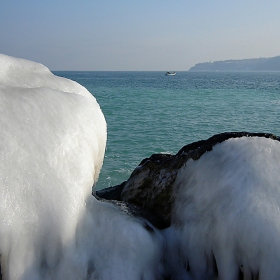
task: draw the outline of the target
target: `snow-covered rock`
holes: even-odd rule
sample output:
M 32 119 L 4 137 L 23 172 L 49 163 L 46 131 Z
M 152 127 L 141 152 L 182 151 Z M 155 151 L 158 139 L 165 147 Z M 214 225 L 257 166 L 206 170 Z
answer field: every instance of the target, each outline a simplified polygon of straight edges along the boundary
M 1 267 L 3 279 L 49 279 L 155 279 L 164 273 L 161 262 L 164 241 L 162 235 L 144 220 L 130 217 L 119 207 L 98 201 L 92 195 L 92 186 L 96 183 L 103 161 L 106 143 L 106 123 L 102 112 L 95 98 L 83 87 L 77 83 L 54 75 L 44 65 L 0 54 L 0 240 Z
M 280 259 L 280 167 L 279 163 L 280 155 L 280 145 L 279 138 L 276 140 L 263 137 L 242 137 L 240 138 L 232 138 L 214 146 L 212 151 L 205 153 L 197 160 L 190 159 L 178 172 L 174 188 L 175 201 L 171 221 L 172 227 L 165 233 L 173 242 L 168 251 L 168 260 L 172 259 L 173 265 L 179 259 L 176 265 L 171 266 L 174 279 L 225 279 L 239 279 L 241 274 L 246 279 L 279 279 L 280 275 L 279 263 Z M 180 270 L 180 275 L 174 276 Z
M 167 249 L 165 253 L 165 266 L 171 278 L 176 280 L 185 279 L 210 279 L 235 280 L 242 279 L 280 279 L 280 244 L 279 240 L 280 232 L 280 146 L 279 137 L 271 134 L 242 132 L 240 133 L 224 133 L 185 146 L 175 155 L 154 155 L 142 161 L 127 181 L 117 187 L 110 190 L 97 192 L 104 198 L 109 197 L 108 192 L 120 193 L 119 198 L 125 203 L 134 203 L 156 215 L 162 209 L 160 215 L 161 225 L 171 225 L 162 231 L 166 239 Z M 170 212 L 166 211 L 169 207 Z

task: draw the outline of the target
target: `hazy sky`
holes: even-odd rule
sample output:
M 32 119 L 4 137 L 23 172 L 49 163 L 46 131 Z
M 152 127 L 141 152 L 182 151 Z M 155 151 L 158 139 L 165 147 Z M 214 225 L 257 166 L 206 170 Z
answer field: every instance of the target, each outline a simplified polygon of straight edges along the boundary
M 149 0 L 114 0 L 10 0 L 0 0 L 0 53 L 33 60 L 42 63 L 52 70 L 175 70 L 180 71 L 187 70 L 196 63 L 208 61 L 262 57 L 270 57 L 280 55 L 280 0 L 274 0 Z

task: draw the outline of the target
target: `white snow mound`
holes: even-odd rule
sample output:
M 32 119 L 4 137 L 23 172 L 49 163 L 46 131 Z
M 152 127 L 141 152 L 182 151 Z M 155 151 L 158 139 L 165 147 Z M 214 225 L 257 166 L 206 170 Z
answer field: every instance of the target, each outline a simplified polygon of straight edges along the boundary
M 0 242 L 1 268 L 4 279 L 18 280 L 57 279 L 63 280 L 68 279 L 154 279 L 163 272 L 160 262 L 163 245 L 162 237 L 155 231 L 151 233 L 145 229 L 141 221 L 127 216 L 115 206 L 99 202 L 91 195 L 92 187 L 96 182 L 103 162 L 106 143 L 106 123 L 102 112 L 95 98 L 83 87 L 77 83 L 54 75 L 43 65 L 33 62 L 0 54 L 0 61 L 0 228 Z
M 205 153 L 197 160 L 188 160 L 186 164 L 179 172 L 174 186 L 175 204 L 172 219 L 172 227 L 165 232 L 168 239 L 168 249 L 167 253 L 169 265 L 173 275 L 173 279 L 209 279 L 238 280 L 242 274 L 245 279 L 266 279 L 275 280 L 280 278 L 280 178 L 280 141 L 259 137 L 243 137 L 228 140 L 214 146 L 212 151 Z

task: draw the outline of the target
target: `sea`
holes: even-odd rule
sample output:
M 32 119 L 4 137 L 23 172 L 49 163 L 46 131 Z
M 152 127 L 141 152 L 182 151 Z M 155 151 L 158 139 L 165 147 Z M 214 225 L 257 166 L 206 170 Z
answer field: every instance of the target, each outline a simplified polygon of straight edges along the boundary
M 280 72 L 177 72 L 176 76 L 165 76 L 165 72 L 111 72 L 55 71 L 54 74 L 74 80 L 88 89 L 96 98 L 106 118 L 108 138 L 104 162 L 97 184 L 96 189 L 101 189 L 117 185 L 128 179 L 132 172 L 142 160 L 156 153 L 163 153 L 176 154 L 181 147 L 199 140 L 207 139 L 215 134 L 225 132 L 240 131 L 272 133 L 280 136 Z

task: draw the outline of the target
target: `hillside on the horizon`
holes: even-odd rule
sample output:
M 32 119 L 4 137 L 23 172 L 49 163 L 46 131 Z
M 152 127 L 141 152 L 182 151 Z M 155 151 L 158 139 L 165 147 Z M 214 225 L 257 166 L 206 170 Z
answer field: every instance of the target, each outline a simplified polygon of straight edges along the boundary
M 265 58 L 244 59 L 240 60 L 229 60 L 210 62 L 199 63 L 189 69 L 189 71 L 280 71 L 280 56 L 275 56 L 277 57 Z

